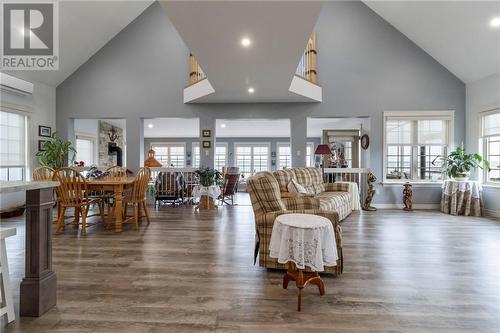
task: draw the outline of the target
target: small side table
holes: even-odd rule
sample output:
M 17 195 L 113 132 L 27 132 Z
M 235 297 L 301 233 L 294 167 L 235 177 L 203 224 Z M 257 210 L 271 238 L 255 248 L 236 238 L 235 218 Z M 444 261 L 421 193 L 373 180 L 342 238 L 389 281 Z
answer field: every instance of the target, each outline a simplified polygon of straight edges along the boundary
M 286 273 L 283 278 L 283 288 L 286 289 L 290 281 L 295 281 L 298 289 L 298 311 L 301 311 L 301 291 L 308 283 L 313 284 L 318 286 L 320 295 L 324 295 L 325 291 L 324 284 L 318 273 L 324 270 L 324 266 L 336 266 L 336 262 L 338 258 L 336 247 L 335 235 L 332 224 L 329 219 L 320 216 L 308 214 L 285 214 L 277 217 L 274 223 L 270 243 L 270 256 L 277 259 L 279 263 L 288 264 L 288 268 Z M 306 266 L 310 268 L 312 272 L 304 272 Z
M 445 213 L 453 215 L 476 216 L 482 216 L 482 187 L 480 183 L 476 181 L 467 181 L 445 180 L 442 186 L 441 211 Z
M 198 185 L 193 188 L 192 194 L 194 199 L 199 199 L 199 204 L 194 208 L 199 209 L 217 209 L 217 205 L 214 204 L 215 200 L 219 197 L 221 193 L 220 188 L 216 185 L 212 185 L 207 187 Z

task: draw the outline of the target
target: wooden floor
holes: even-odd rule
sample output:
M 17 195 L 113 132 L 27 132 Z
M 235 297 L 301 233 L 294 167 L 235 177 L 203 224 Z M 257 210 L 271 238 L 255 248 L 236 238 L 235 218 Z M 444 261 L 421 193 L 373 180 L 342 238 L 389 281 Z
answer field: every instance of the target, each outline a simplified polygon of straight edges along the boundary
M 296 312 L 296 292 L 292 284 L 287 291 L 281 288 L 282 272 L 267 270 L 253 265 L 254 224 L 251 206 L 242 205 L 231 207 L 221 207 L 216 211 L 195 213 L 191 207 L 164 207 L 152 212 L 152 223 L 136 231 L 128 224 L 120 236 L 99 227 L 90 228 L 87 238 L 79 238 L 70 227 L 64 235 L 54 237 L 54 268 L 58 278 L 58 306 L 40 318 L 20 318 L 6 327 L 5 332 L 139 332 L 438 332 L 500 332 L 500 221 L 484 218 L 453 217 L 432 211 L 410 212 L 383 210 L 376 212 L 354 213 L 342 223 L 344 234 L 345 272 L 340 278 L 325 278 L 326 296 L 319 297 L 316 287 L 308 286 L 304 291 L 301 314 Z M 2 227 L 17 227 L 18 235 L 8 240 L 8 252 L 17 314 L 19 301 L 19 285 L 24 269 L 24 223 L 19 219 L 2 221 Z

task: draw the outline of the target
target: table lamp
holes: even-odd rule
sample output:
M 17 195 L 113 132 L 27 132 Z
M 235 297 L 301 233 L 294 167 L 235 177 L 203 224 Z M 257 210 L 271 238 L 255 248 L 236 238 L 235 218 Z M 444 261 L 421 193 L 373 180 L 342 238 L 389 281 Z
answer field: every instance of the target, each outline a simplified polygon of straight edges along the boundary
M 316 155 L 332 155 L 331 150 L 328 144 L 320 144 L 316 147 L 315 154 Z M 322 170 L 322 172 L 324 176 L 324 158 L 321 164 Z

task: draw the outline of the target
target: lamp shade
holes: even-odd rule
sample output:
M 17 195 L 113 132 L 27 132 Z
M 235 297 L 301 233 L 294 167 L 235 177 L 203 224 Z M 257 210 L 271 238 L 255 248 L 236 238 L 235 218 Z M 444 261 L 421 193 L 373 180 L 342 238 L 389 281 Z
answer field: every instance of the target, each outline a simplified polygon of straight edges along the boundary
M 318 155 L 329 155 L 331 154 L 331 150 L 329 146 L 330 145 L 325 144 L 321 144 L 319 145 L 318 145 L 315 151 L 315 154 Z

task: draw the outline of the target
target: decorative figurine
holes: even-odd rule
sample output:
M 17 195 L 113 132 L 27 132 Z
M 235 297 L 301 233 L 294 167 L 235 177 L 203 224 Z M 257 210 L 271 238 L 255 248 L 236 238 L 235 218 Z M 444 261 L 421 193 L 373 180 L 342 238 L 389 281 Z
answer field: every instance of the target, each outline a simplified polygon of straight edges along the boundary
M 375 193 L 375 190 L 374 185 L 377 179 L 374 174 L 370 172 L 367 177 L 368 188 L 367 191 L 367 195 L 364 203 L 363 210 L 372 211 L 376 211 L 377 209 L 371 205 L 372 200 Z
M 408 211 L 412 211 L 412 185 L 408 182 L 407 181 L 404 185 L 403 196 L 403 202 L 405 206 L 403 209 L 403 210 Z

